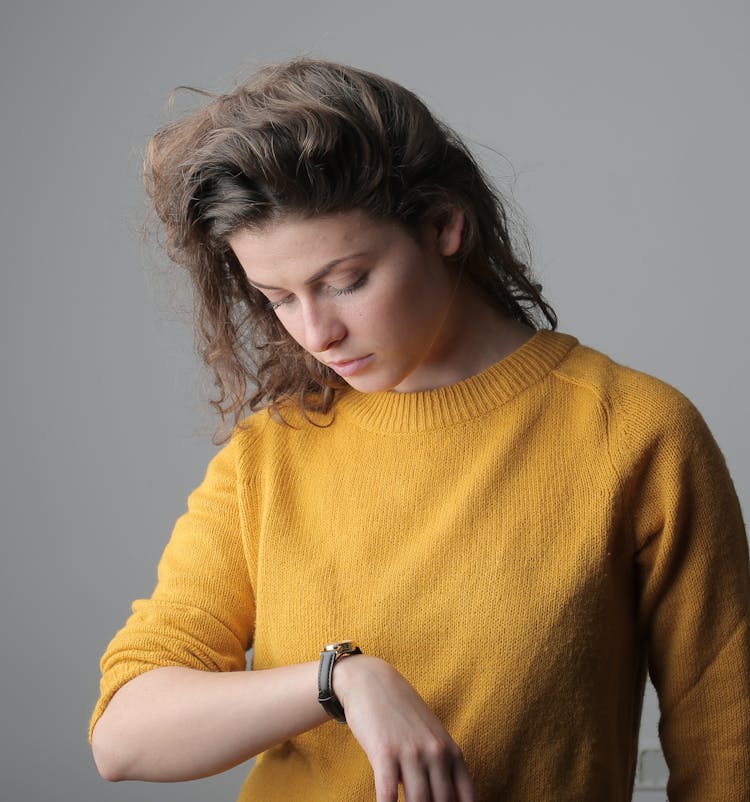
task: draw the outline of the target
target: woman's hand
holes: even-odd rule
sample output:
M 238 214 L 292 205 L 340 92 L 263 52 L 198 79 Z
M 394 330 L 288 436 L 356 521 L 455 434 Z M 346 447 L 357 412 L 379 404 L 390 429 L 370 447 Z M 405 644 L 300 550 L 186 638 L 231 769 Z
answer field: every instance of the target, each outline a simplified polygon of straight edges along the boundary
M 355 655 L 338 661 L 333 672 L 334 690 L 344 706 L 350 730 L 364 750 L 374 771 L 377 802 L 397 802 L 399 782 L 403 785 L 406 802 L 475 802 L 476 797 L 471 779 L 461 751 L 441 723 L 406 679 L 385 661 L 366 655 Z

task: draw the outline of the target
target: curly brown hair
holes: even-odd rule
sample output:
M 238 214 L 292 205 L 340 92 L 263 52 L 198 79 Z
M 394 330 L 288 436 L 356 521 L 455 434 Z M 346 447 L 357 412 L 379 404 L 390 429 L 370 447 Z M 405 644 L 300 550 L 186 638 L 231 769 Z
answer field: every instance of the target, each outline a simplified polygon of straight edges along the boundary
M 227 240 L 237 230 L 260 228 L 291 215 L 305 218 L 359 209 L 377 219 L 397 220 L 414 234 L 426 219 L 439 219 L 455 207 L 466 215 L 461 247 L 453 259 L 500 311 L 533 327 L 556 328 L 556 317 L 511 241 L 506 206 L 458 135 L 434 116 L 416 95 L 388 79 L 342 64 L 305 59 L 265 67 L 228 94 L 212 95 L 209 104 L 158 131 L 149 142 L 144 169 L 146 190 L 166 232 L 166 248 L 171 259 L 188 270 L 194 286 L 196 334 L 203 359 L 212 372 L 220 395 L 211 402 L 225 424 L 229 415 L 235 425 L 250 411 L 296 401 L 305 413 L 331 410 L 337 391 L 346 386 L 335 373 L 305 352 L 284 330 L 262 294 L 250 285 Z

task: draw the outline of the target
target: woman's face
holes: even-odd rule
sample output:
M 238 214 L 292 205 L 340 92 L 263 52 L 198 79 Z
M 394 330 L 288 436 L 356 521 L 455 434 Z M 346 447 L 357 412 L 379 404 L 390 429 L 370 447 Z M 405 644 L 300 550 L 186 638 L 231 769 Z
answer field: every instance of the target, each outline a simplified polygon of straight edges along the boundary
M 239 231 L 228 240 L 251 284 L 263 293 L 289 335 L 317 360 L 333 369 L 352 387 L 367 392 L 383 390 L 418 391 L 451 384 L 456 378 L 456 340 L 461 337 L 456 295 L 457 274 L 444 263 L 460 246 L 464 215 L 456 210 L 442 228 L 426 224 L 419 241 L 396 222 L 372 219 L 360 210 L 308 219 L 289 218 L 259 231 Z

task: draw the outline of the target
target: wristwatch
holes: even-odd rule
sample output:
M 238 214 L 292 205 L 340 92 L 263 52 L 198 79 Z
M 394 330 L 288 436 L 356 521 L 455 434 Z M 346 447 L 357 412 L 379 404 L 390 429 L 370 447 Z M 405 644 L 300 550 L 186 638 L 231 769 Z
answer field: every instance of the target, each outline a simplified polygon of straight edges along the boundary
M 318 700 L 329 716 L 342 723 L 346 723 L 345 713 L 342 704 L 334 692 L 332 682 L 333 668 L 338 660 L 345 657 L 362 653 L 360 648 L 350 641 L 345 641 L 326 645 L 320 654 L 320 659 L 318 675 Z

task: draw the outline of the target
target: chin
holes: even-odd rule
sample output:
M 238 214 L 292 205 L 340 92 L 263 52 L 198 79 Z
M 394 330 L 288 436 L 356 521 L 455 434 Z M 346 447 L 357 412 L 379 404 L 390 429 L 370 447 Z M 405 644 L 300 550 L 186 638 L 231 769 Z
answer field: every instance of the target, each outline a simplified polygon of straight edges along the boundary
M 386 391 L 392 389 L 392 385 L 381 383 L 383 382 L 369 381 L 366 378 L 352 377 L 344 380 L 349 387 L 359 392 L 366 393 L 372 393 Z
M 408 382 L 416 367 L 411 362 L 404 359 L 393 361 L 381 358 L 378 362 L 374 361 L 359 373 L 348 377 L 340 377 L 350 388 L 363 393 L 372 393 L 390 391 L 401 391 L 401 385 Z
M 372 393 L 392 390 L 398 386 L 404 379 L 403 377 L 395 377 L 390 379 L 383 376 L 369 375 L 366 371 L 361 374 L 343 379 L 352 389 L 365 393 Z

